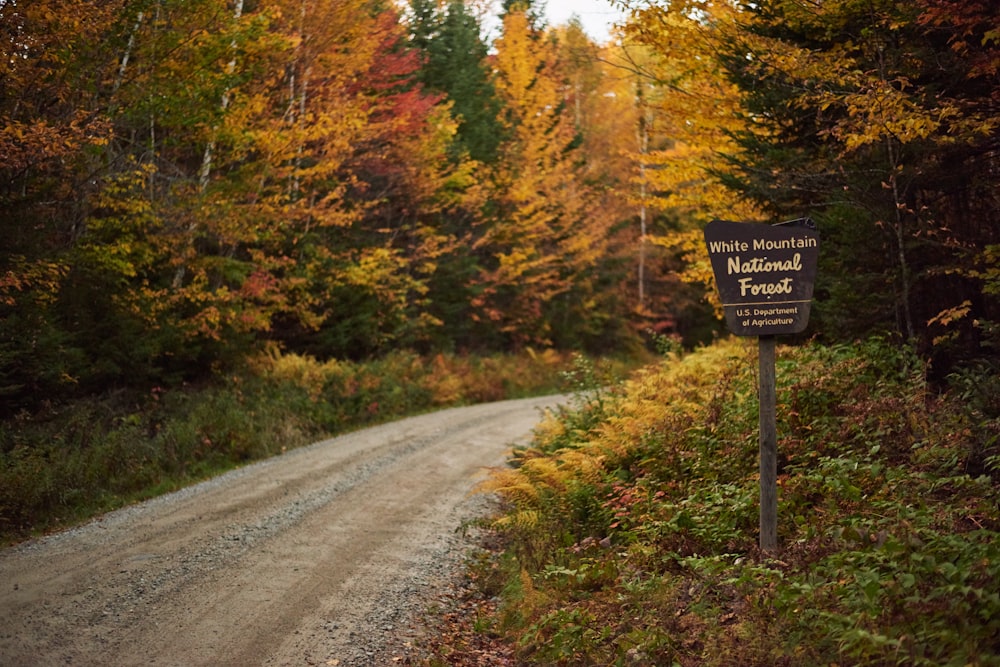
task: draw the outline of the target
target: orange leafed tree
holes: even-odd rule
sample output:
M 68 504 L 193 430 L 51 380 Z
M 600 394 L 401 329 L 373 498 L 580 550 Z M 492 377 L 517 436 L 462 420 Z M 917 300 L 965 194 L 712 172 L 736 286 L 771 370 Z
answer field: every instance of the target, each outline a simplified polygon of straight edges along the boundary
M 424 283 L 445 240 L 433 227 L 438 195 L 448 174 L 446 155 L 454 126 L 436 97 L 423 96 L 412 80 L 419 63 L 407 54 L 398 15 L 362 1 L 292 0 L 264 4 L 235 0 L 126 0 L 72 7 L 60 0 L 4 3 L 0 25 L 0 119 L 0 199 L 5 246 L 0 261 L 0 288 L 5 352 L 0 387 L 21 387 L 49 381 L 71 387 L 79 376 L 100 384 L 102 378 L 155 376 L 166 367 L 205 370 L 203 363 L 242 355 L 255 338 L 275 337 L 296 343 L 322 326 L 333 332 L 322 344 L 326 354 L 367 353 L 433 324 L 423 313 Z M 17 341 L 45 340 L 42 348 Z
M 575 300 L 592 298 L 585 281 L 586 272 L 601 258 L 606 246 L 606 222 L 594 217 L 595 191 L 585 182 L 583 165 L 575 148 L 577 133 L 572 113 L 572 91 L 559 67 L 555 43 L 533 28 L 524 12 L 514 9 L 505 16 L 502 36 L 496 41 L 495 87 L 504 105 L 502 120 L 508 133 L 485 200 L 490 223 L 477 245 L 488 257 L 482 277 L 482 292 L 476 303 L 483 318 L 494 323 L 517 344 L 551 342 L 553 315 L 576 290 Z

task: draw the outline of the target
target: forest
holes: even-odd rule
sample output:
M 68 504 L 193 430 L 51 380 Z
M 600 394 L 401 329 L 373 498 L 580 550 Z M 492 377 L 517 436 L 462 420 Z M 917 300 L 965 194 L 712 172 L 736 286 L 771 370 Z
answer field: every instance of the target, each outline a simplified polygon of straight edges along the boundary
M 832 343 L 879 335 L 916 349 L 939 381 L 960 368 L 995 366 L 1000 316 L 1000 10 L 992 0 L 655 0 L 614 0 L 629 16 L 609 44 L 595 44 L 577 24 L 545 26 L 538 0 L 504 0 L 501 7 L 468 0 L 3 0 L 0 7 L 0 389 L 5 417 L 114 388 L 170 387 L 211 377 L 269 349 L 331 361 L 377 359 L 394 351 L 503 354 L 528 349 L 579 350 L 595 354 L 629 353 L 663 339 L 692 348 L 723 332 L 700 229 L 713 218 L 769 223 L 808 216 L 816 222 L 823 242 L 812 322 L 802 337 Z
M 1000 399 L 1000 4 L 993 0 L 607 0 L 626 16 L 606 44 L 590 39 L 578 21 L 546 26 L 541 0 L 0 0 L 0 546 L 13 543 L 345 430 L 444 406 L 556 391 L 557 369 L 574 385 L 573 408 L 547 416 L 530 444 L 483 484 L 503 499 L 502 512 L 479 525 L 495 542 L 469 565 L 476 594 L 429 639 L 430 664 L 477 665 L 491 652 L 514 664 L 785 665 L 1000 665 Z M 819 262 L 808 329 L 782 338 L 778 368 L 780 555 L 756 550 L 758 406 L 752 341 L 727 336 L 702 230 L 713 220 L 770 224 L 809 217 L 819 233 Z

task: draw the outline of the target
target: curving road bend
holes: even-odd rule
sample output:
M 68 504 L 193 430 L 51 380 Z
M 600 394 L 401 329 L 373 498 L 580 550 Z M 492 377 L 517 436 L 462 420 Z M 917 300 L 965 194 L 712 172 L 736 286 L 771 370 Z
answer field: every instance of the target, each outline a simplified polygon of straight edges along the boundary
M 405 627 L 447 581 L 467 546 L 456 529 L 485 509 L 484 498 L 469 495 L 485 467 L 501 465 L 512 444 L 528 440 L 544 409 L 562 403 L 566 397 L 544 397 L 451 409 L 398 421 L 327 440 L 227 474 L 179 492 L 109 514 L 84 526 L 0 551 L 0 666 L 43 665 L 237 665 L 357 665 L 392 664 Z

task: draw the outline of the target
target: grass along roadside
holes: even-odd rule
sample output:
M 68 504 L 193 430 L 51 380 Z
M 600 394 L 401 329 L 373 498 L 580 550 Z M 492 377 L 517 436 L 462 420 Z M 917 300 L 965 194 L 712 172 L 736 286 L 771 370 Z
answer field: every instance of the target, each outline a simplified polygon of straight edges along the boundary
M 449 354 L 426 358 L 403 352 L 370 363 L 322 362 L 303 356 L 273 352 L 256 357 L 244 370 L 204 385 L 170 388 L 152 387 L 148 392 L 116 391 L 70 404 L 52 405 L 39 414 L 21 414 L 0 423 L 0 545 L 67 526 L 121 506 L 182 487 L 240 465 L 357 428 L 443 407 L 567 391 L 566 381 L 582 363 L 592 370 L 592 364 L 570 353 L 526 351 L 523 355 L 476 358 Z M 602 362 L 608 373 L 624 374 L 626 363 Z
M 931 391 L 920 363 L 907 349 L 877 341 L 834 347 L 810 346 L 779 349 L 779 555 L 767 558 L 757 550 L 757 408 L 754 346 L 731 339 L 684 357 L 673 357 L 612 390 L 595 390 L 542 426 L 532 446 L 516 453 L 510 467 L 495 471 L 483 490 L 500 492 L 507 509 L 489 524 L 499 545 L 481 557 L 470 571 L 486 604 L 461 625 L 452 617 L 449 638 L 432 646 L 430 665 L 519 664 L 562 665 L 1000 665 L 1000 388 L 996 373 L 981 369 L 954 376 L 948 392 Z M 480 663 L 483 650 L 495 650 L 497 663 Z

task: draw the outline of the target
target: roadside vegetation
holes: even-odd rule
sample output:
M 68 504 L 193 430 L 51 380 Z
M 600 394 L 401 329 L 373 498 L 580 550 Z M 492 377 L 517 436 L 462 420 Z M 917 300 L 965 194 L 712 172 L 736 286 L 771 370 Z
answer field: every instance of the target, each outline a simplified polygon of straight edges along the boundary
M 75 0 L 0 0 L 0 498 L 0 545 L 346 430 L 439 407 L 564 389 L 552 379 L 567 371 L 582 385 L 578 404 L 545 424 L 535 442 L 489 483 L 510 507 L 494 526 L 506 547 L 477 574 L 485 594 L 502 598 L 495 615 L 479 605 L 478 633 L 442 642 L 444 665 L 461 665 L 462 643 L 504 639 L 518 661 L 540 664 L 998 664 L 998 449 L 1000 405 L 1000 3 L 984 0 L 751 1 L 612 0 L 626 14 L 609 43 L 595 44 L 578 23 L 545 26 L 542 0 L 504 0 L 490 19 L 481 0 L 269 0 Z M 802 337 L 822 341 L 780 352 L 780 555 L 757 554 L 755 365 L 752 347 L 730 341 L 703 348 L 723 331 L 703 229 L 713 219 L 769 224 L 807 217 L 822 234 L 812 321 Z M 620 386 L 574 358 L 637 354 L 656 338 L 686 349 Z
M 474 617 L 449 618 L 430 664 L 649 665 L 1000 665 L 1000 382 L 994 368 L 956 372 L 946 392 L 927 385 L 924 366 L 909 349 L 877 340 L 849 345 L 781 347 L 778 357 L 779 481 L 779 553 L 763 555 L 758 548 L 756 349 L 751 341 L 728 340 L 683 356 L 674 355 L 609 390 L 596 384 L 540 426 L 532 446 L 516 452 L 510 468 L 496 470 L 482 490 L 500 492 L 506 509 L 489 524 L 495 548 L 479 558 L 471 570 L 480 598 Z M 483 663 L 484 651 L 498 659 Z
M 429 357 L 400 352 L 372 362 L 318 361 L 312 357 L 273 351 L 254 357 L 243 369 L 210 382 L 167 389 L 155 387 L 143 395 L 131 390 L 114 391 L 72 402 L 48 403 L 35 412 L 24 411 L 0 423 L 0 546 L 34 534 L 60 528 L 123 505 L 175 489 L 232 468 L 353 429 L 438 408 L 565 391 L 564 374 L 585 361 L 572 353 L 526 351 L 521 354 L 480 357 L 441 354 Z M 624 374 L 627 363 L 607 361 L 609 372 Z

